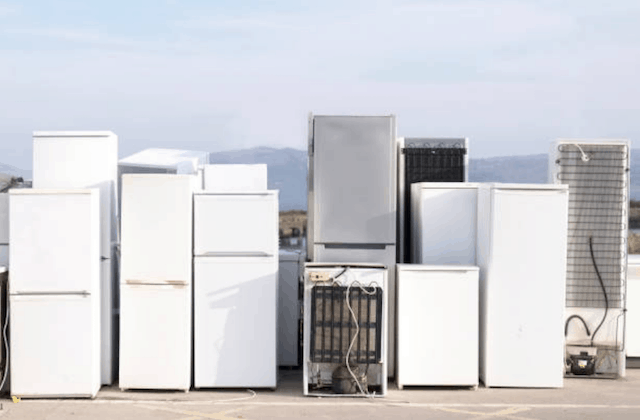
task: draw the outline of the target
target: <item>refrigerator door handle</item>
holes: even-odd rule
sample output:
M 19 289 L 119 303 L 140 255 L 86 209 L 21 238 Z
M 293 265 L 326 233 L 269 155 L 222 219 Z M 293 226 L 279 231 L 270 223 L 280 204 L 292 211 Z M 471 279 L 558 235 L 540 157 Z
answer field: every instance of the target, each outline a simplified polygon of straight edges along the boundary
M 134 280 L 125 280 L 125 285 L 131 285 L 154 286 L 185 286 L 189 284 L 189 282 L 184 280 L 163 280 L 165 281 L 160 280 L 156 281 Z
M 86 297 L 91 295 L 91 293 L 87 291 L 62 291 L 48 292 L 44 291 L 36 292 L 25 292 L 17 291 L 9 293 L 12 296 L 67 296 L 71 295 L 78 296 L 82 296 Z
M 392 246 L 396 244 L 374 243 L 324 243 L 323 246 L 327 249 L 355 249 L 378 250 L 384 250 L 388 246 Z

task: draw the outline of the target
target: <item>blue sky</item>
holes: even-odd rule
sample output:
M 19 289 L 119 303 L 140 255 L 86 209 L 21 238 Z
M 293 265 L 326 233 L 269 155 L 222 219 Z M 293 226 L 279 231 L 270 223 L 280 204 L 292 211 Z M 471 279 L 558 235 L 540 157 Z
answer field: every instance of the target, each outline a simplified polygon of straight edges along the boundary
M 640 138 L 640 4 L 637 0 L 599 1 L 504 0 L 292 1 L 22 1 L 0 0 L 0 162 L 26 169 L 31 168 L 31 132 L 35 130 L 112 130 L 119 135 L 121 156 L 149 147 L 170 147 L 215 151 L 261 146 L 306 148 L 307 113 L 396 114 L 400 136 L 469 136 L 472 157 L 544 153 L 556 137 L 605 137 Z

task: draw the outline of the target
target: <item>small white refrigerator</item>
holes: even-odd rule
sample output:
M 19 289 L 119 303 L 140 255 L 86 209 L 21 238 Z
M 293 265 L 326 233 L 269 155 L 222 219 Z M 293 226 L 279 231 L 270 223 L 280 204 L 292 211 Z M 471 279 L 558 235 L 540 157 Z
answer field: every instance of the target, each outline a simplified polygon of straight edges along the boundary
M 50 398 L 57 397 L 95 397 L 101 385 L 100 366 L 100 216 L 99 190 L 95 189 L 57 190 L 15 189 L 10 191 L 10 267 L 10 364 L 11 394 L 20 397 Z
M 277 379 L 278 223 L 278 191 L 264 191 L 260 192 L 202 192 L 194 194 L 194 380 L 195 388 L 250 387 L 275 388 Z
M 117 221 L 117 186 L 118 138 L 114 133 L 107 131 L 89 131 L 49 132 L 41 131 L 33 133 L 33 188 L 40 189 L 99 188 L 100 194 L 101 292 L 101 377 L 102 384 L 111 384 L 114 380 L 117 355 L 115 344 L 117 327 L 117 292 L 116 259 L 118 236 Z
M 486 387 L 510 387 L 555 388 L 563 386 L 564 366 L 564 312 L 567 251 L 568 207 L 569 192 L 566 185 L 524 184 L 487 184 L 480 187 L 478 199 L 478 265 L 480 269 L 480 377 Z
M 627 309 L 627 313 L 625 326 L 626 330 L 625 336 L 626 346 L 626 357 L 640 358 L 640 255 L 628 255 L 627 282 L 627 294 L 626 299 Z
M 397 317 L 397 382 L 399 390 L 406 386 L 463 386 L 476 387 L 478 383 L 479 321 L 479 268 L 474 266 L 447 265 L 397 264 L 397 271 L 398 310 Z
M 119 385 L 121 389 L 156 389 L 189 390 L 191 385 L 192 337 L 192 268 L 193 191 L 196 177 L 192 175 L 158 174 L 125 174 L 122 179 L 121 296 L 120 363 Z
M 412 263 L 423 264 L 461 264 L 476 265 L 477 198 L 479 183 L 436 183 L 426 182 L 411 184 L 411 249 L 404 252 L 410 252 Z

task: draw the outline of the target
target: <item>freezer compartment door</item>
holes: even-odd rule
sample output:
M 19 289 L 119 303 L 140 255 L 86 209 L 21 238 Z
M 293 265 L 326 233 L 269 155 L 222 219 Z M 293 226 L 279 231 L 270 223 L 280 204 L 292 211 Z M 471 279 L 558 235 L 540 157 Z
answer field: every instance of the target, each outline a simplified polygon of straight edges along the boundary
M 356 248 L 346 245 L 314 245 L 315 258 L 314 262 L 357 263 L 372 263 L 383 264 L 387 267 L 388 273 L 388 284 L 387 288 L 388 298 L 388 364 L 387 370 L 389 377 L 395 377 L 395 339 L 396 335 L 395 326 L 396 289 L 395 276 L 396 247 L 376 244 L 363 244 L 364 248 Z
M 194 196 L 194 255 L 241 253 L 275 256 L 278 248 L 278 195 L 271 192 L 262 194 L 210 195 L 203 194 Z
M 189 390 L 191 383 L 191 285 L 174 286 L 124 285 L 121 292 L 119 384 L 121 389 L 164 389 Z
M 314 241 L 324 243 L 328 242 L 359 243 L 396 243 L 396 152 L 395 119 L 391 116 L 370 117 L 316 116 L 313 122 L 313 132 L 312 153 L 313 165 L 314 219 Z
M 96 298 L 88 295 L 10 295 L 10 322 L 11 336 L 10 345 L 11 393 L 16 396 L 51 397 L 94 397 L 100 388 L 100 334 L 99 303 Z
M 259 387 L 276 388 L 277 359 L 276 355 L 277 277 L 277 258 L 221 258 L 199 257 L 195 259 L 195 277 L 194 281 L 195 293 L 195 340 L 195 384 L 196 388 L 211 387 Z
M 87 292 L 98 296 L 100 292 L 100 213 L 98 190 L 68 190 L 63 192 L 42 190 L 12 190 L 10 200 L 10 237 L 11 293 L 28 293 L 51 292 L 64 293 Z

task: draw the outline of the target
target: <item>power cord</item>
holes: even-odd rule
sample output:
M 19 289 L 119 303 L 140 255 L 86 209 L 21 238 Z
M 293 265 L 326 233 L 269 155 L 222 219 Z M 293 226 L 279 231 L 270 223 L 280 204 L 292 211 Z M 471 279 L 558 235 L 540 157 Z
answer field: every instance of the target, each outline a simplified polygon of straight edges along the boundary
M 583 150 L 579 144 L 575 143 L 574 145 L 580 150 L 581 154 L 582 154 L 581 159 L 583 162 L 587 162 L 591 159 L 590 158 Z
M 595 270 L 604 296 L 605 304 L 605 310 L 604 315 L 601 321 L 597 327 L 594 331 L 591 337 L 591 346 L 593 346 L 595 337 L 598 332 L 602 326 L 607 316 L 609 305 L 607 293 L 594 256 L 592 236 L 589 236 L 589 243 L 590 253 L 593 265 Z
M 7 304 L 4 323 L 2 330 L 3 343 L 5 347 L 6 353 L 4 370 L 2 380 L 0 384 L 0 390 L 2 390 L 5 384 L 6 380 L 8 376 L 9 360 L 9 349 L 7 335 L 7 330 L 9 322 L 9 306 L 8 308 L 9 300 L 7 295 Z M 7 294 L 8 292 L 8 286 L 7 288 Z

